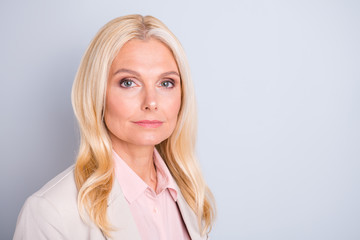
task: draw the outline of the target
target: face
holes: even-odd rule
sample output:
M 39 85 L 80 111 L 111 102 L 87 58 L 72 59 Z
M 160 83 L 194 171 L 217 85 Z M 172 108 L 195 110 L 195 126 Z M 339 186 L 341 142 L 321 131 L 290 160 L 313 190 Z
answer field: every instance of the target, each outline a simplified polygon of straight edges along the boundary
M 128 144 L 146 146 L 153 146 L 168 138 L 173 132 L 177 122 L 177 118 L 181 104 L 181 82 L 179 73 L 176 62 L 171 51 L 161 42 L 155 39 L 144 40 L 134 39 L 126 43 L 121 49 L 112 64 L 109 73 L 107 92 L 106 98 L 105 121 L 112 143 L 114 147 L 124 144 Z

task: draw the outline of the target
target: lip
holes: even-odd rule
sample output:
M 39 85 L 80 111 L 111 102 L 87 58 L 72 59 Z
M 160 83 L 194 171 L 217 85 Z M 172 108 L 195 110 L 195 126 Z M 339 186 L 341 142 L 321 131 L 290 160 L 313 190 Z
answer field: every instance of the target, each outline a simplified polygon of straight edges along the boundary
M 134 122 L 136 124 L 143 127 L 150 128 L 155 128 L 160 127 L 163 123 L 162 121 L 154 120 L 143 120 Z

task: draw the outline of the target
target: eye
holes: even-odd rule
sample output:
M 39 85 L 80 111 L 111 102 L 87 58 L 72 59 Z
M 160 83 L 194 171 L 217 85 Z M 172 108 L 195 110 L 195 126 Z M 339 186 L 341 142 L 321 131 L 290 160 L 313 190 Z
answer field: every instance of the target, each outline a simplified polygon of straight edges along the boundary
M 161 84 L 159 84 L 163 87 L 168 88 L 173 88 L 175 84 L 174 85 L 174 81 L 170 80 L 166 80 L 166 81 L 161 82 Z
M 126 79 L 122 79 L 120 82 L 120 86 L 124 88 L 130 88 L 135 86 L 135 84 L 133 80 L 125 78 Z

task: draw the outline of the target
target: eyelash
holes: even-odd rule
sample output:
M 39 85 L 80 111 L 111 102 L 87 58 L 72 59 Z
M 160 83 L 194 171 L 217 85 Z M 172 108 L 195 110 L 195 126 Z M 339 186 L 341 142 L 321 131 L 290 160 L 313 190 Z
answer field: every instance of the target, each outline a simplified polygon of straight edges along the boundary
M 175 81 L 173 79 L 169 79 L 169 80 L 162 81 L 161 84 L 165 83 L 166 82 L 170 83 L 172 86 L 168 87 L 166 87 L 164 88 L 170 89 L 175 87 Z
M 175 87 L 175 81 L 173 79 L 170 79 L 163 81 L 160 83 L 160 87 L 161 86 L 167 89 L 170 89 Z M 120 84 L 120 87 L 125 88 L 130 88 L 134 86 L 127 86 L 129 87 L 122 85 L 126 82 L 132 82 L 130 83 L 134 84 L 136 83 L 132 80 L 128 78 L 125 78 L 121 80 L 119 84 Z M 162 86 L 163 82 L 164 83 L 169 83 L 172 85 L 169 87 Z
M 126 82 L 130 82 L 134 84 L 136 83 L 132 80 L 128 78 L 125 78 L 121 80 L 120 83 L 120 87 L 125 88 L 132 88 L 130 87 L 123 86 L 124 83 Z

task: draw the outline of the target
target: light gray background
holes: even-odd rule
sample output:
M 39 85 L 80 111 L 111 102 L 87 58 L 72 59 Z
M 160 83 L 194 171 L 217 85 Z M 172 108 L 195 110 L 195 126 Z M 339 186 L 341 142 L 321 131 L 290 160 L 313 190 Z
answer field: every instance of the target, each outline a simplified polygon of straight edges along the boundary
M 99 28 L 114 17 L 132 13 L 151 14 L 165 22 L 181 41 L 188 55 L 196 88 L 199 112 L 199 130 L 198 153 L 205 176 L 217 199 L 218 215 L 211 239 L 272 239 L 276 240 L 301 239 L 317 240 L 322 239 L 360 239 L 360 44 L 360 1 L 177 1 L 98 1 L 92 0 L 24 1 L 1 1 L 0 6 L 0 105 L 1 123 L 0 154 L 1 218 L 0 231 L 1 239 L 11 239 L 20 209 L 25 199 L 58 173 L 74 162 L 78 143 L 77 130 L 70 102 L 71 85 L 80 60 L 88 44 Z

